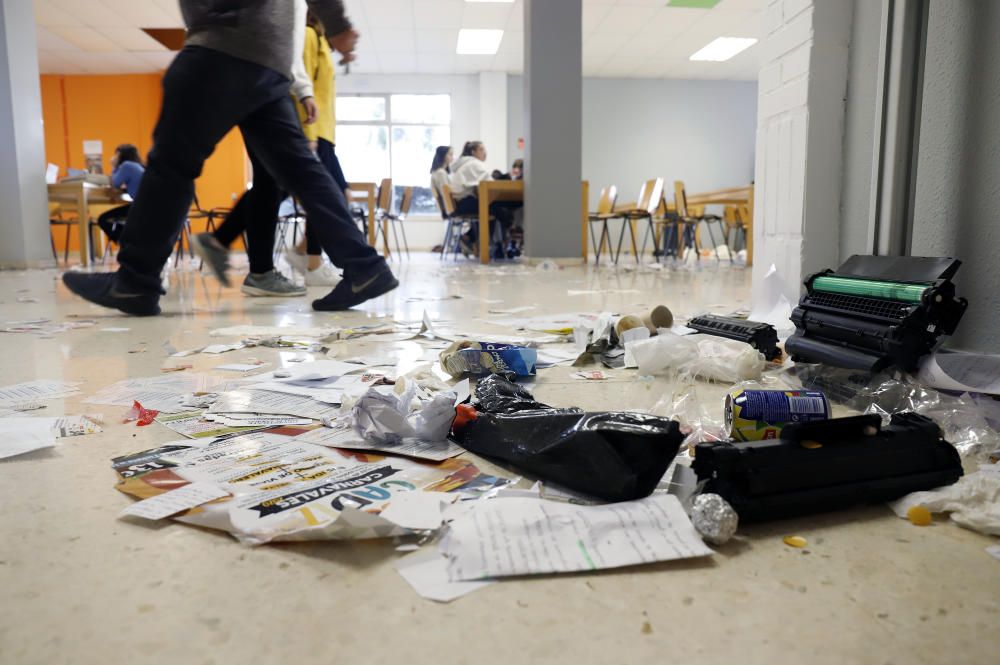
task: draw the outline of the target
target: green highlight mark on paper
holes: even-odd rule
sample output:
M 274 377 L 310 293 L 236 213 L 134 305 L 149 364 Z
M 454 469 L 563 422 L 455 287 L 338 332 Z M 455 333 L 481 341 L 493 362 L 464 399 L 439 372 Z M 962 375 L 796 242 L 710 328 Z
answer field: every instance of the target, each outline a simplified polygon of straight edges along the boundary
M 578 540 L 578 545 L 591 570 L 596 570 L 597 568 L 590 556 L 582 540 Z

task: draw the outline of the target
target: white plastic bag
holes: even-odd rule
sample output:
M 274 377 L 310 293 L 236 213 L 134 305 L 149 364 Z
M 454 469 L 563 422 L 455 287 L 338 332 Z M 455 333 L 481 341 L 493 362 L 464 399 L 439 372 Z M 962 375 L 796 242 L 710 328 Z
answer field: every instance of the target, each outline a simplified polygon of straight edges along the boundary
M 765 359 L 756 349 L 742 342 L 709 336 L 699 336 L 698 340 L 691 336 L 681 336 L 662 329 L 656 337 L 629 343 L 626 348 L 636 362 L 640 375 L 659 375 L 675 372 L 682 378 L 697 378 L 732 383 L 749 380 L 760 380 L 765 364 Z

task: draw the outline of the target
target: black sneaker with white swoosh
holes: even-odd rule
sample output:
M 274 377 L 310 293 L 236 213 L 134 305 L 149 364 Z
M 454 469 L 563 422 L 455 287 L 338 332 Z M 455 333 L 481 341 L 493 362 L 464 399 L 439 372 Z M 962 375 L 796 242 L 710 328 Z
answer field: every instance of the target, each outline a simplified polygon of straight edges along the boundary
M 389 292 L 398 287 L 398 281 L 387 266 L 382 266 L 378 271 L 368 276 L 355 276 L 351 278 L 345 277 L 326 297 L 313 301 L 313 309 L 319 311 L 342 311 Z

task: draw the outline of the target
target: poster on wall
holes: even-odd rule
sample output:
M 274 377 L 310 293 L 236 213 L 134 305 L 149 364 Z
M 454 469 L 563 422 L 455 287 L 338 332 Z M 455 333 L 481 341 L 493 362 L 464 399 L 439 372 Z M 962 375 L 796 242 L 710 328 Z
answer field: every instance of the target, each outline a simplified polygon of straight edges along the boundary
M 83 140 L 83 150 L 85 157 L 87 173 L 95 174 L 103 174 L 103 142 L 100 140 Z

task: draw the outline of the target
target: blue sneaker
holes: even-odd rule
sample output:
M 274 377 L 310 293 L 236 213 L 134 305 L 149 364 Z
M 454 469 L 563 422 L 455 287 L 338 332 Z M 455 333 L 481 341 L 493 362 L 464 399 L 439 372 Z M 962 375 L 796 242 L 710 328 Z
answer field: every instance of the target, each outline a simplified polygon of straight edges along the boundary
M 151 316 L 160 314 L 161 310 L 158 304 L 159 294 L 148 294 L 130 293 L 122 290 L 117 286 L 115 273 L 105 273 L 89 274 L 77 272 L 65 272 L 62 277 L 64 283 L 70 291 L 90 302 L 109 308 L 115 309 L 131 315 L 140 316 Z
M 398 287 L 399 283 L 387 265 L 383 265 L 379 270 L 369 276 L 349 278 L 345 275 L 341 282 L 324 298 L 313 301 L 313 309 L 319 311 L 340 311 L 349 309 L 366 301 L 385 294 Z

